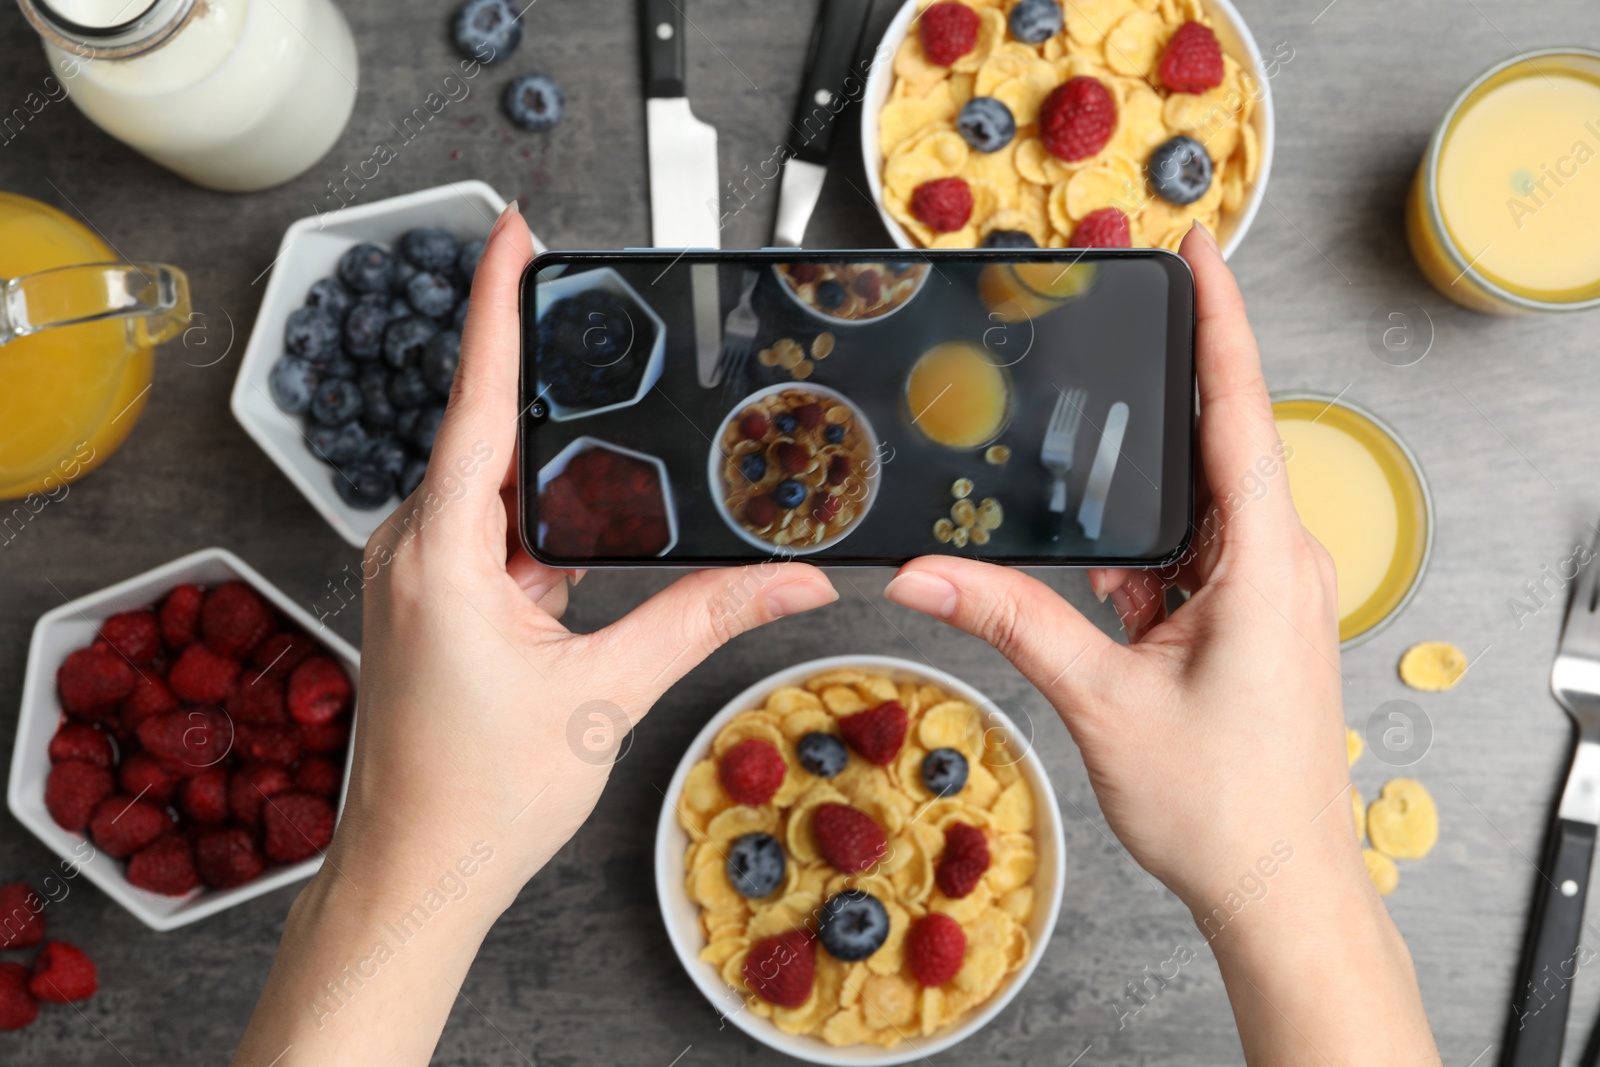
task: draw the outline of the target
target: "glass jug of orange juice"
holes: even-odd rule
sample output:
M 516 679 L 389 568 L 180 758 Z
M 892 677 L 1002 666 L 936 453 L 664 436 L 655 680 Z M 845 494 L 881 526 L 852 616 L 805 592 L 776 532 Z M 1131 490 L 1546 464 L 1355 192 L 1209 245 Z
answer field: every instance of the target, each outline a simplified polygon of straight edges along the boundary
M 47 493 L 85 474 L 112 453 L 139 419 L 152 379 L 154 346 L 180 333 L 190 318 L 187 276 L 171 266 L 124 262 L 90 230 L 52 207 L 0 191 L 0 499 Z

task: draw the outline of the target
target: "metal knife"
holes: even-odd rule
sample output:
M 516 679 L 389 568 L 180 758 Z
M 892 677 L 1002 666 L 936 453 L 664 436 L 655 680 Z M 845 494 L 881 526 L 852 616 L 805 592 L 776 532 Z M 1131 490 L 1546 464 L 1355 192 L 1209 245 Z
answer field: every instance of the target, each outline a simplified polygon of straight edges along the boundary
M 852 72 L 870 5 L 869 0 L 823 0 L 808 47 L 803 80 L 791 126 L 790 155 L 783 168 L 772 245 L 801 247 L 806 226 L 818 199 L 825 175 L 831 138 L 840 113 L 864 90 L 864 75 Z
M 1094 458 L 1077 518 L 1086 538 L 1096 541 L 1101 533 L 1104 511 L 1112 477 L 1117 463 L 1129 416 L 1128 404 L 1119 401 L 1111 405 L 1096 454 Z
M 721 343 L 721 297 L 718 264 L 694 262 L 689 265 L 696 353 L 697 379 L 702 388 L 710 388 L 716 385 Z
M 652 235 L 654 246 L 670 248 L 720 248 L 720 208 L 716 130 L 693 116 L 685 90 L 684 0 L 641 0 Z

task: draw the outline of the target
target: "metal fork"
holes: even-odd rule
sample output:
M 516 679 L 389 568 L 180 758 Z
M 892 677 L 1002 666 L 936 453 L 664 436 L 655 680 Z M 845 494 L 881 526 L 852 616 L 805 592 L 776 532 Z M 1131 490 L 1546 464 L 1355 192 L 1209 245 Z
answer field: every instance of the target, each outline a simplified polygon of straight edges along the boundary
M 1573 978 L 1578 968 L 1584 910 L 1600 815 L 1600 559 L 1596 558 L 1600 535 L 1575 579 L 1551 675 L 1551 691 L 1576 726 L 1578 740 L 1556 816 L 1550 830 L 1535 892 L 1501 1063 L 1503 1067 L 1557 1067 L 1561 1058 Z
M 1042 443 L 1040 458 L 1041 463 L 1054 477 L 1049 508 L 1052 513 L 1064 513 L 1067 505 L 1067 478 L 1073 466 L 1076 436 L 1083 417 L 1083 406 L 1087 400 L 1087 391 L 1079 386 L 1061 393 L 1055 406 Z
M 754 338 L 758 333 L 760 322 L 753 308 L 752 296 L 760 275 L 755 269 L 747 269 L 742 276 L 739 302 L 728 315 L 724 324 L 722 346 L 712 384 L 724 382 L 732 389 L 735 378 L 742 374 L 753 347 Z

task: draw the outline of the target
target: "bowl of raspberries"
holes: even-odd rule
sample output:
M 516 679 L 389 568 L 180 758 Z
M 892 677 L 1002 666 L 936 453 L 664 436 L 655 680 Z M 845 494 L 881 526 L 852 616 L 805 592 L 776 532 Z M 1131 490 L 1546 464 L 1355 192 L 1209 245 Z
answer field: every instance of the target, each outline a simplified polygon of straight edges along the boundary
M 331 837 L 344 791 L 360 655 L 233 554 L 212 547 L 51 610 L 39 619 L 32 636 L 7 798 L 12 814 L 62 858 L 154 930 L 174 929 L 315 873 Z
M 485 236 L 506 202 L 484 182 L 469 180 L 301 219 L 286 231 L 233 389 L 231 405 L 235 418 L 345 540 L 358 548 L 422 480 L 455 373 L 472 280 Z

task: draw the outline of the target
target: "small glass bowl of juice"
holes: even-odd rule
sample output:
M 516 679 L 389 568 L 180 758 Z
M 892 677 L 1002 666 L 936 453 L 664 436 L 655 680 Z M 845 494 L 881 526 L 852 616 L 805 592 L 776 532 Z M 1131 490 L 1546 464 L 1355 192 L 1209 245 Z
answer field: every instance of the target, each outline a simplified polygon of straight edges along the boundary
M 910 422 L 933 443 L 957 450 L 984 447 L 1000 435 L 1012 418 L 1012 391 L 1009 376 L 1004 366 L 983 348 L 966 341 L 948 341 L 931 348 L 918 359 L 907 376 L 906 403 Z
M 1338 603 L 1341 646 L 1347 649 L 1375 635 L 1404 610 L 1420 584 L 1430 556 L 1433 536 L 1433 508 L 1430 490 L 1414 455 L 1394 431 L 1372 413 L 1348 401 L 1313 393 L 1275 394 L 1272 405 L 1277 428 L 1285 446 L 1285 466 L 1293 499 L 1303 524 L 1333 556 L 1338 574 Z
M 1568 311 L 1600 307 L 1600 52 L 1576 47 L 1525 52 L 1493 66 L 1474 79 L 1452 103 L 1431 139 L 1408 196 L 1406 228 L 1413 254 L 1426 277 L 1446 297 L 1476 311 L 1502 314 L 1533 311 Z

